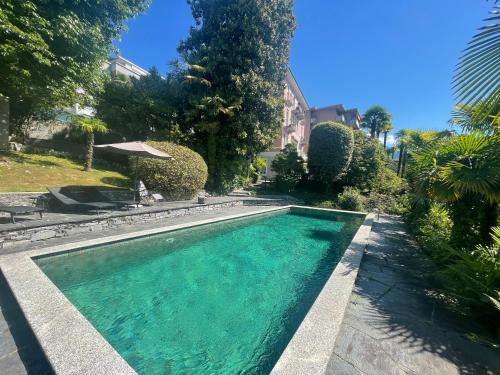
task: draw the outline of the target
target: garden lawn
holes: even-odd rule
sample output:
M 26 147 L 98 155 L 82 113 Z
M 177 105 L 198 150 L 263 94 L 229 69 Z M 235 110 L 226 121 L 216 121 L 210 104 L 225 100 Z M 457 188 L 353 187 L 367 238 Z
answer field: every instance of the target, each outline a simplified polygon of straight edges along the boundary
M 131 187 L 129 178 L 118 172 L 104 169 L 97 165 L 91 172 L 85 172 L 81 163 L 76 161 L 58 156 L 35 154 L 31 154 L 19 152 L 0 152 L 0 192 L 37 192 L 46 191 L 48 187 L 58 187 L 71 185 L 94 186 Z

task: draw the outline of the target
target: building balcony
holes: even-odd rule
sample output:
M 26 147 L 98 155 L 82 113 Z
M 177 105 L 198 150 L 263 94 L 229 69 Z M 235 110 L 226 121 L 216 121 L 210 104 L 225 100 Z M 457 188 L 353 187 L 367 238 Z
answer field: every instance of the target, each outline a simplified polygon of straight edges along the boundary
M 305 114 L 301 109 L 297 107 L 292 113 L 296 117 L 298 121 L 304 120 L 305 118 Z
M 293 124 L 289 124 L 284 127 L 286 133 L 291 134 L 289 133 L 294 133 L 296 131 L 297 127 L 297 126 Z

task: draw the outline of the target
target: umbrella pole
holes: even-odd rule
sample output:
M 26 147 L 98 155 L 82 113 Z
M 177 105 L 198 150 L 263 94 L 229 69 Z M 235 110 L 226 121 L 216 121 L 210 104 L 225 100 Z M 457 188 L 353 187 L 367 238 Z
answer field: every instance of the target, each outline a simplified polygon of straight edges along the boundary
M 134 177 L 134 197 L 137 202 L 140 202 L 140 198 L 139 194 L 140 194 L 139 190 L 137 176 L 138 178 L 138 168 L 139 156 L 136 156 L 136 161 Z

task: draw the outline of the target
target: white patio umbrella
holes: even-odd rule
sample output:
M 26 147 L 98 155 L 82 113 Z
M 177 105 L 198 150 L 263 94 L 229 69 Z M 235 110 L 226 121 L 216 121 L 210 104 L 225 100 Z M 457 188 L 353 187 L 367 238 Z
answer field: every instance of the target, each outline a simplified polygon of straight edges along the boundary
M 115 153 L 120 154 L 136 157 L 136 162 L 134 176 L 134 190 L 136 194 L 137 186 L 138 162 L 140 157 L 151 158 L 165 160 L 174 160 L 174 158 L 168 154 L 152 147 L 142 142 L 136 142 L 130 142 L 118 143 L 99 145 L 93 146 L 96 148 Z

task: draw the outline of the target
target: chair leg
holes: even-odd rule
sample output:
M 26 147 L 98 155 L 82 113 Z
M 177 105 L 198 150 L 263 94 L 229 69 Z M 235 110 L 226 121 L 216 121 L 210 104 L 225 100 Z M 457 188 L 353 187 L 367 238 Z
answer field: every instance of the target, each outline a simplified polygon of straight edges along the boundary
M 43 217 L 43 212 L 41 211 L 39 211 L 40 219 L 44 218 Z
M 16 224 L 15 218 L 15 214 L 13 213 L 9 214 L 11 215 L 11 220 L 13 224 Z

